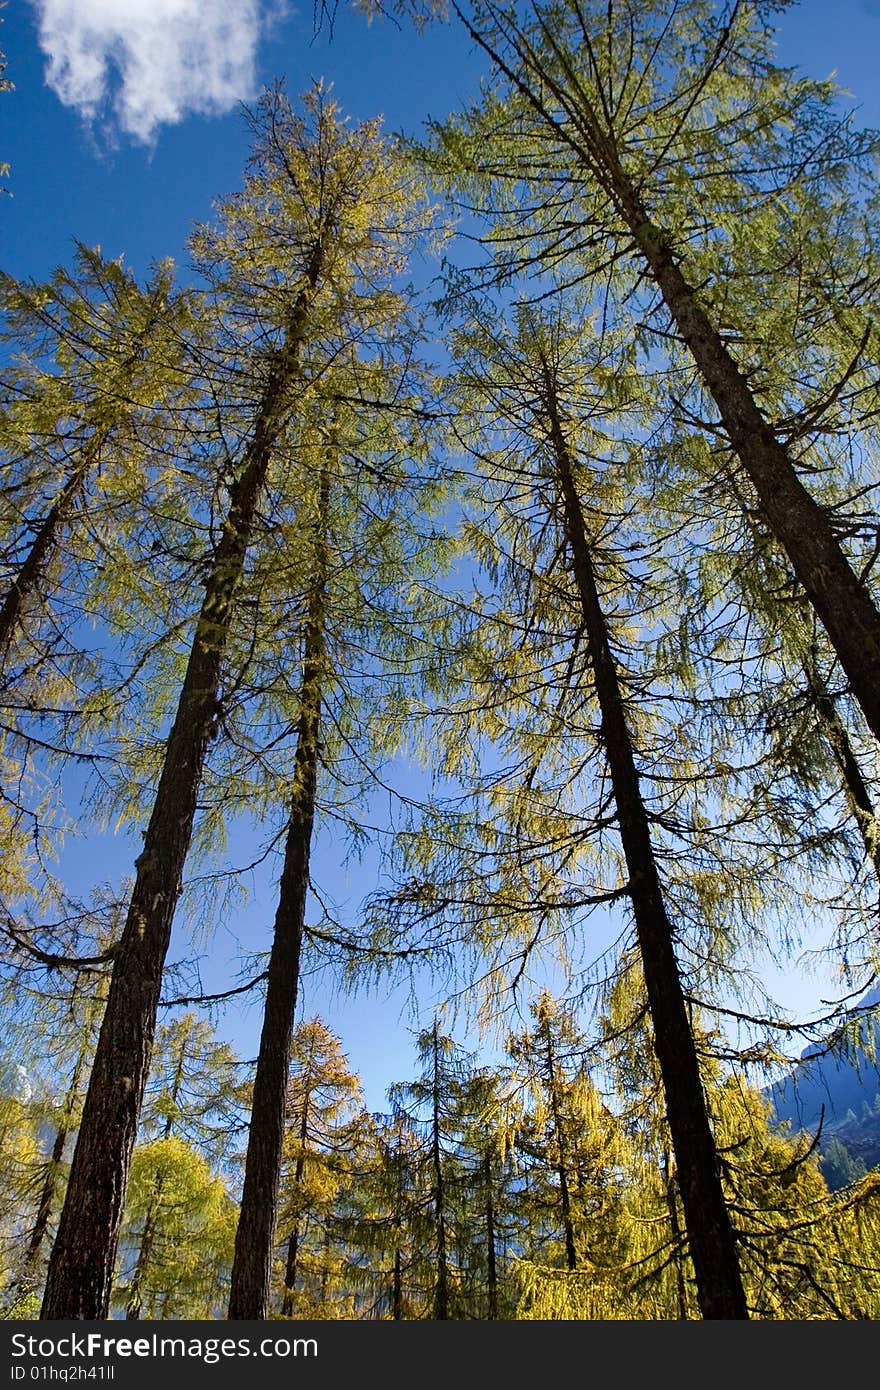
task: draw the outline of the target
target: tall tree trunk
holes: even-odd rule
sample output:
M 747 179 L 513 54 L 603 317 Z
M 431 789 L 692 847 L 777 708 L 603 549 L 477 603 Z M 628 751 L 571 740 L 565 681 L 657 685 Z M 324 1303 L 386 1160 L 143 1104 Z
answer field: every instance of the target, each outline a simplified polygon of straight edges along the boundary
M 866 855 L 871 864 L 880 888 L 880 847 L 875 809 L 870 791 L 865 781 L 845 724 L 834 699 L 820 675 L 815 656 L 812 652 L 805 662 L 808 692 L 839 771 L 845 796 L 854 820 L 858 827 Z
M 84 1030 L 74 1063 L 73 1071 L 63 1105 L 34 1223 L 25 1253 L 25 1273 L 33 1269 L 43 1244 L 50 1222 L 67 1139 L 72 1128 L 91 1039 L 88 1031 Z
M 650 220 L 646 208 L 619 166 L 609 157 L 612 184 L 617 204 L 715 404 L 730 440 L 754 488 L 766 525 L 781 547 L 825 629 L 871 730 L 880 739 L 880 615 L 866 587 L 858 578 L 838 542 L 825 510 L 815 501 L 800 480 L 785 447 L 777 440 L 758 406 L 747 381 L 677 263 L 670 238 Z
M 498 1290 L 495 1233 L 495 1222 L 493 1198 L 491 1150 L 487 1148 L 484 1157 L 483 1173 L 485 1190 L 485 1207 L 487 1259 L 488 1320 L 498 1320 Z
M 293 1296 L 296 1285 L 300 1222 L 298 1214 L 289 1237 L 285 1274 L 285 1282 L 282 1306 L 282 1316 L 290 1318 L 293 1314 Z M 294 1171 L 294 1186 L 297 1190 L 302 1183 L 305 1164 L 305 1147 L 308 1135 L 308 1126 L 311 1085 L 307 1084 L 304 1097 L 299 1133 L 299 1150 Z
M 552 1044 L 549 1022 L 545 1019 L 543 1028 L 546 1047 L 545 1063 L 557 1155 L 556 1169 L 560 1187 L 560 1199 L 566 1254 L 566 1265 L 569 1271 L 577 1269 L 577 1255 L 572 1217 L 568 1170 L 566 1160 L 566 1145 L 559 1103 L 556 1061 Z
M 674 1255 L 674 1264 L 676 1280 L 676 1294 L 679 1320 L 688 1320 L 689 1315 L 687 1294 L 683 1263 L 683 1251 L 681 1247 L 681 1229 L 679 1219 L 675 1177 L 671 1154 L 664 1150 L 663 1159 L 663 1171 L 664 1191 L 675 1250 Z
M 300 293 L 293 307 L 284 343 L 270 369 L 242 471 L 230 491 L 230 507 L 211 568 L 153 808 L 140 856 L 126 923 L 115 955 L 113 972 L 58 1232 L 51 1256 L 41 1315 L 43 1319 L 106 1319 L 123 1205 L 153 1043 L 164 963 L 193 826 L 204 761 L 217 706 L 222 659 L 232 619 L 234 603 L 273 449 L 286 417 L 292 384 L 296 381 L 311 299 L 322 263 L 318 245 L 312 261 L 309 289 Z
M 542 69 L 540 53 L 513 20 L 501 26 L 523 71 L 507 62 L 495 41 L 470 21 L 454 0 L 452 7 L 472 38 L 544 122 L 553 137 L 565 141 L 581 176 L 600 186 L 621 217 L 717 407 L 731 443 L 755 489 L 766 525 L 786 554 L 827 633 L 871 730 L 880 739 L 880 613 L 837 541 L 827 515 L 802 484 L 789 455 L 764 418 L 747 381 L 680 268 L 674 250 L 674 239 L 652 221 L 636 182 L 621 165 L 619 145 L 607 109 L 601 114 L 582 85 L 567 90 Z M 545 89 L 559 98 L 570 124 L 558 120 L 545 101 Z M 557 58 L 561 55 L 549 25 L 539 16 L 539 27 Z
M 440 1099 L 439 1042 L 436 1018 L 433 1029 L 433 1085 L 432 1108 L 432 1161 L 434 1176 L 435 1214 L 437 1230 L 437 1273 L 433 1316 L 434 1320 L 449 1320 L 449 1310 L 445 1196 L 445 1191 L 440 1140 Z
M 11 648 L 17 631 L 21 625 L 26 605 L 38 591 L 41 582 L 63 538 L 66 527 L 78 499 L 89 477 L 100 461 L 103 449 L 110 440 L 114 425 L 108 422 L 87 440 L 79 458 L 68 473 L 60 492 L 41 523 L 37 526 L 30 548 L 0 607 L 0 687 L 4 680 Z M 160 310 L 156 308 L 142 331 L 136 335 L 134 346 L 119 365 L 120 379 L 116 392 L 118 399 L 125 400 L 132 391 L 132 372 L 141 363 L 151 335 L 160 322 Z
M 242 1198 L 234 1250 L 228 1319 L 265 1320 L 269 1304 L 271 1266 L 277 1213 L 292 1032 L 296 1007 L 319 765 L 321 704 L 325 679 L 325 618 L 327 570 L 327 519 L 330 481 L 329 464 L 325 461 L 322 472 L 316 533 L 315 570 L 305 628 L 301 705 L 285 851 L 268 973 L 265 1008 L 255 1077 Z
M 71 469 L 58 496 L 38 528 L 17 576 L 13 579 L 0 609 L 0 684 L 5 679 L 7 663 L 14 638 L 21 624 L 24 609 L 28 601 L 37 591 L 80 493 L 100 453 L 101 441 L 90 441 L 77 464 Z
M 164 1185 L 162 1175 L 157 1174 L 144 1224 L 136 1265 L 126 1303 L 126 1320 L 137 1320 L 141 1318 L 142 1300 L 142 1288 L 144 1276 L 154 1244 L 158 1215 L 158 1206 Z
M 296 1285 L 300 1227 L 299 1217 L 294 1222 L 288 1241 L 284 1286 L 281 1314 L 285 1318 L 292 1318 L 294 1310 L 294 1293 Z
M 395 1247 L 394 1256 L 392 1282 L 392 1320 L 402 1320 L 402 1257 L 399 1245 Z
M 595 580 L 589 540 L 552 381 L 547 372 L 546 401 L 569 545 L 591 657 L 603 739 L 615 802 L 620 837 L 629 877 L 628 890 L 633 910 L 681 1194 L 702 1318 L 747 1319 L 748 1314 L 734 1236 L 720 1178 L 719 1160 L 707 1112 L 697 1056 L 673 944 L 673 930 L 667 914 L 614 656 Z

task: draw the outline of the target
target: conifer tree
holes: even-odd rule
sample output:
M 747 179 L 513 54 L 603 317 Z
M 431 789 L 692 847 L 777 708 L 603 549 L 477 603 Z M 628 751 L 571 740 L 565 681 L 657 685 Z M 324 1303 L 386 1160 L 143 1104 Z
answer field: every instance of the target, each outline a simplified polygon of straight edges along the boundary
M 421 502 L 418 461 L 424 452 L 424 381 L 416 374 L 412 297 L 401 277 L 411 253 L 433 224 L 433 213 L 374 123 L 348 135 L 339 124 L 332 136 L 340 143 L 340 164 L 348 141 L 354 146 L 360 183 L 350 194 L 351 230 L 345 245 L 349 260 L 351 304 L 342 306 L 334 362 L 324 362 L 310 402 L 287 440 L 300 468 L 300 496 L 295 499 L 299 569 L 279 596 L 273 643 L 261 656 L 269 668 L 262 706 L 295 730 L 294 742 L 273 747 L 279 792 L 285 803 L 284 856 L 267 977 L 266 996 L 229 1310 L 231 1319 L 266 1315 L 283 1136 L 287 1069 L 305 930 L 312 842 L 323 800 L 337 799 L 336 815 L 352 826 L 357 816 L 339 805 L 339 788 L 369 782 L 373 756 L 381 758 L 387 741 L 375 717 L 365 716 L 368 697 L 388 679 L 393 687 L 407 670 L 410 621 L 399 594 L 412 583 L 430 536 L 420 536 L 415 518 Z M 355 233 L 361 213 L 368 223 L 361 236 Z
M 332 1281 L 335 1294 L 346 1295 L 330 1267 L 339 1247 L 334 1234 L 338 1205 L 359 1164 L 363 1140 L 362 1109 L 358 1081 L 350 1069 L 337 1039 L 318 1018 L 301 1023 L 295 1030 L 292 1043 L 285 1159 L 281 1177 L 279 1225 L 282 1233 L 283 1289 L 281 1316 L 286 1317 L 322 1314 L 329 1316 L 329 1288 Z
M 205 591 L 170 732 L 124 929 L 114 957 L 113 974 L 58 1235 L 53 1249 L 42 1317 L 106 1316 L 126 1180 L 151 1053 L 163 966 L 195 817 L 198 793 L 212 731 L 216 728 L 223 664 L 248 553 L 265 515 L 267 487 L 288 486 L 288 461 L 280 442 L 309 385 L 304 354 L 308 343 L 312 373 L 320 373 L 318 342 L 325 342 L 325 361 L 360 324 L 360 307 L 374 289 L 371 280 L 359 289 L 360 255 L 380 260 L 366 214 L 373 193 L 375 126 L 348 133 L 320 88 L 307 96 L 305 116 L 296 115 L 281 92 L 268 93 L 253 119 L 254 149 L 244 191 L 223 203 L 218 230 L 200 229 L 191 242 L 199 268 L 214 290 L 219 332 L 215 360 L 241 384 L 240 367 L 247 362 L 251 398 L 238 414 L 238 438 L 224 441 L 231 454 L 217 470 L 228 479 L 225 519 L 206 563 Z M 390 210 L 383 207 L 379 222 L 390 223 Z
M 768 20 L 776 6 L 763 0 L 702 0 L 695 4 L 590 1 L 585 4 L 497 3 L 490 1 L 451 10 L 490 62 L 493 78 L 482 105 L 436 129 L 435 170 L 462 179 L 467 202 L 491 213 L 500 281 L 523 269 L 557 272 L 613 305 L 634 303 L 650 318 L 652 305 L 638 297 L 643 282 L 658 296 L 675 339 L 687 349 L 707 398 L 742 468 L 760 514 L 813 605 L 874 737 L 880 737 L 880 614 L 874 597 L 828 508 L 814 497 L 801 443 L 859 370 L 870 379 L 870 300 L 876 281 L 876 252 L 867 232 L 869 199 L 858 191 L 872 160 L 873 138 L 852 132 L 833 109 L 828 85 L 796 79 L 773 63 Z M 826 317 L 846 326 L 850 360 L 832 380 L 818 371 L 788 433 L 764 387 L 762 350 L 773 370 L 775 347 L 765 341 L 752 363 L 736 342 L 749 339 L 750 325 L 726 290 L 731 277 L 777 276 L 778 270 L 742 263 L 760 236 L 735 236 L 735 222 L 749 226 L 765 204 L 783 203 L 809 262 L 810 236 L 797 204 L 813 195 L 809 217 L 832 227 L 844 188 L 859 209 L 867 274 L 834 283 L 837 305 Z M 670 331 L 660 324 L 646 333 L 655 352 Z M 818 261 L 799 271 L 810 282 L 822 275 Z M 632 324 L 633 337 L 646 341 L 645 324 Z M 806 325 L 787 323 L 787 342 Z M 814 299 L 796 300 L 809 317 Z

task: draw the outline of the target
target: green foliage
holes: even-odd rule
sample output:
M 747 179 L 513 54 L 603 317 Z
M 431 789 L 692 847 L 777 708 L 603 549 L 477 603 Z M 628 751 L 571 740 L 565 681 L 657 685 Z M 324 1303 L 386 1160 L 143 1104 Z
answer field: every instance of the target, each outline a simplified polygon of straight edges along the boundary
M 172 1135 L 141 1144 L 134 1151 L 122 1237 L 120 1267 L 114 1290 L 114 1302 L 132 1315 L 153 1318 L 216 1318 L 221 1314 L 232 1255 L 236 1207 L 223 1181 L 214 1174 L 205 1159 L 185 1141 Z
M 505 1066 L 483 1069 L 435 1024 L 418 1035 L 418 1075 L 392 1089 L 393 1115 L 365 1115 L 356 1074 L 331 1030 L 316 1018 L 294 1030 L 273 1278 L 275 1317 L 681 1319 L 698 1317 L 697 1289 L 633 919 L 634 885 L 609 765 L 609 736 L 575 568 L 559 447 L 569 462 L 700 1065 L 711 1131 L 753 1318 L 810 1320 L 878 1317 L 878 1183 L 833 1140 L 820 1161 L 807 1140 L 774 1129 L 750 1068 L 775 1064 L 794 1028 L 765 996 L 755 963 L 767 948 L 781 958 L 819 920 L 848 984 L 877 966 L 878 780 L 875 743 L 702 376 L 644 267 L 673 262 L 840 544 L 866 593 L 875 587 L 877 551 L 877 137 L 841 120 L 834 85 L 802 78 L 775 63 L 771 22 L 781 3 L 481 3 L 455 12 L 494 67 L 477 106 L 432 126 L 419 151 L 346 118 L 320 82 L 295 107 L 278 86 L 247 115 L 254 143 L 243 183 L 190 238 L 196 285 L 182 292 L 165 261 L 144 282 L 87 247 L 43 285 L 0 279 L 6 352 L 0 373 L 0 557 L 6 625 L 0 638 L 0 895 L 10 1062 L 20 1039 L 27 1086 L 6 1066 L 0 1085 L 0 1269 L 5 1316 L 32 1316 L 79 1114 L 105 982 L 56 987 L 84 951 L 100 960 L 117 939 L 125 884 L 72 901 L 53 862 L 68 833 L 147 821 L 193 650 L 217 654 L 184 905 L 206 942 L 232 899 L 242 824 L 271 852 L 289 823 L 307 707 L 315 712 L 315 824 L 375 876 L 369 901 L 352 915 L 315 881 L 304 934 L 309 964 L 341 965 L 347 982 L 424 959 L 492 1025 L 525 997 L 532 1022 L 509 1038 Z M 248 1084 L 235 1053 L 190 1012 L 159 1028 L 127 1197 L 113 1306 L 131 1317 L 217 1317 L 226 1305 Z M 446 213 L 431 205 L 427 182 L 481 220 L 481 265 L 449 267 L 435 320 L 406 283 L 415 252 L 444 244 Z M 242 480 L 253 476 L 258 495 L 240 535 Z M 446 367 L 427 367 L 443 325 Z M 223 610 L 201 604 L 207 578 Z M 377 792 L 395 808 L 379 825 Z

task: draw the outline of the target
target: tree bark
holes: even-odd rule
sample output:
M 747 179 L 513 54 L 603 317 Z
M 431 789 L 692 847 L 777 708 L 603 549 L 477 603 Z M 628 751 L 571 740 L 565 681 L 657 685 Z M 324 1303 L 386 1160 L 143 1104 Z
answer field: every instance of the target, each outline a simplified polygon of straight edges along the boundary
M 37 529 L 29 550 L 0 607 L 0 686 L 4 680 L 11 648 L 16 634 L 22 623 L 25 608 L 32 596 L 36 594 L 61 540 L 64 528 L 89 477 L 100 461 L 102 451 L 112 436 L 113 424 L 106 424 L 84 444 L 79 459 L 70 470 L 56 499 Z M 117 392 L 122 400 L 131 392 L 131 373 L 141 361 L 151 333 L 159 323 L 159 312 L 155 309 L 145 328 L 137 335 L 135 345 L 120 365 L 121 381 Z
M 874 803 L 864 778 L 847 730 L 836 703 L 819 674 L 817 665 L 811 655 L 805 665 L 809 696 L 817 712 L 821 726 L 838 768 L 845 796 L 860 833 L 866 856 L 872 865 L 875 877 L 880 887 L 880 848 Z
M 150 1196 L 135 1269 L 126 1304 L 126 1320 L 137 1320 L 141 1317 L 142 1301 L 141 1290 L 144 1276 L 154 1244 L 161 1197 L 164 1186 L 164 1174 L 157 1172 Z M 184 1077 L 188 1034 L 181 1041 L 176 1060 L 170 1096 L 171 1106 L 176 1109 Z M 171 1136 L 173 1125 L 173 1109 L 166 1118 L 161 1137 L 166 1140 Z
M 687 1292 L 683 1264 L 683 1252 L 681 1248 L 681 1232 L 678 1211 L 675 1176 L 671 1156 L 668 1152 L 664 1150 L 663 1161 L 663 1179 L 665 1196 L 674 1246 L 673 1257 L 676 1281 L 676 1294 L 679 1320 L 688 1320 L 688 1307 Z
M 440 1091 L 439 1046 L 436 1018 L 433 1029 L 433 1084 L 432 1107 L 432 1161 L 434 1176 L 435 1215 L 437 1230 L 437 1274 L 433 1316 L 434 1320 L 448 1320 L 449 1314 L 445 1195 L 440 1138 Z
M 124 1198 L 153 1044 L 164 962 L 191 837 L 204 761 L 217 706 L 222 659 L 232 619 L 234 602 L 275 442 L 285 420 L 291 385 L 297 379 L 310 302 L 321 267 L 320 245 L 312 260 L 308 289 L 300 292 L 292 309 L 284 343 L 270 369 L 241 473 L 231 489 L 229 510 L 211 568 L 153 808 L 140 857 L 125 926 L 115 955 L 113 972 L 56 1241 L 53 1247 L 41 1314 L 42 1319 L 106 1319 Z
M 596 583 L 589 541 L 552 382 L 546 380 L 546 403 L 573 569 L 589 643 L 604 744 L 629 882 L 629 888 L 677 1168 L 685 1221 L 696 1278 L 700 1311 L 704 1319 L 748 1319 L 748 1313 L 733 1231 L 721 1183 L 718 1156 L 706 1108 L 699 1065 L 673 945 L 673 928 L 668 919 L 615 661 Z
M 25 1270 L 30 1271 L 36 1263 L 50 1223 L 58 1178 L 61 1168 L 67 1139 L 72 1128 L 90 1041 L 89 1033 L 85 1032 L 76 1056 L 72 1075 L 63 1106 L 60 1120 L 41 1193 L 40 1200 L 25 1255 Z
M 488 1320 L 498 1320 L 498 1288 L 495 1237 L 495 1222 L 492 1183 L 491 1149 L 486 1148 L 484 1158 L 485 1207 L 487 1258 Z
M 399 1246 L 395 1248 L 392 1278 L 392 1320 L 402 1320 L 402 1260 L 401 1251 Z
M 157 1174 L 148 1211 L 146 1217 L 135 1269 L 126 1304 L 126 1320 L 137 1320 L 141 1318 L 142 1300 L 142 1287 L 143 1279 L 153 1247 L 158 1215 L 158 1206 L 164 1184 L 162 1174 Z
M 301 950 L 309 880 L 309 861 L 314 821 L 320 748 L 321 703 L 325 679 L 325 617 L 327 572 L 326 531 L 329 496 L 329 466 L 326 462 L 322 472 L 317 529 L 315 576 L 310 597 L 305 631 L 300 715 L 294 761 L 293 786 L 284 860 L 268 971 L 266 999 L 256 1072 L 241 1206 L 235 1242 L 228 1319 L 265 1320 L 269 1305 L 271 1268 L 277 1213 L 292 1032 L 297 1000 Z

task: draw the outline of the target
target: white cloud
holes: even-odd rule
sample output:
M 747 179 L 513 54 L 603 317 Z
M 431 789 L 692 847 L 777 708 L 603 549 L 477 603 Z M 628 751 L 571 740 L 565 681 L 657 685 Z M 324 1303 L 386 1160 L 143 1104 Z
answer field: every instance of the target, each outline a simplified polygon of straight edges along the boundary
M 76 108 L 85 119 L 93 120 L 110 112 L 121 130 L 139 142 L 152 143 L 160 126 L 179 122 L 191 113 L 221 114 L 253 95 L 256 82 L 256 51 L 260 37 L 270 19 L 278 17 L 283 5 L 277 0 L 32 0 L 39 19 L 39 41 L 46 58 L 46 81 L 64 104 Z

